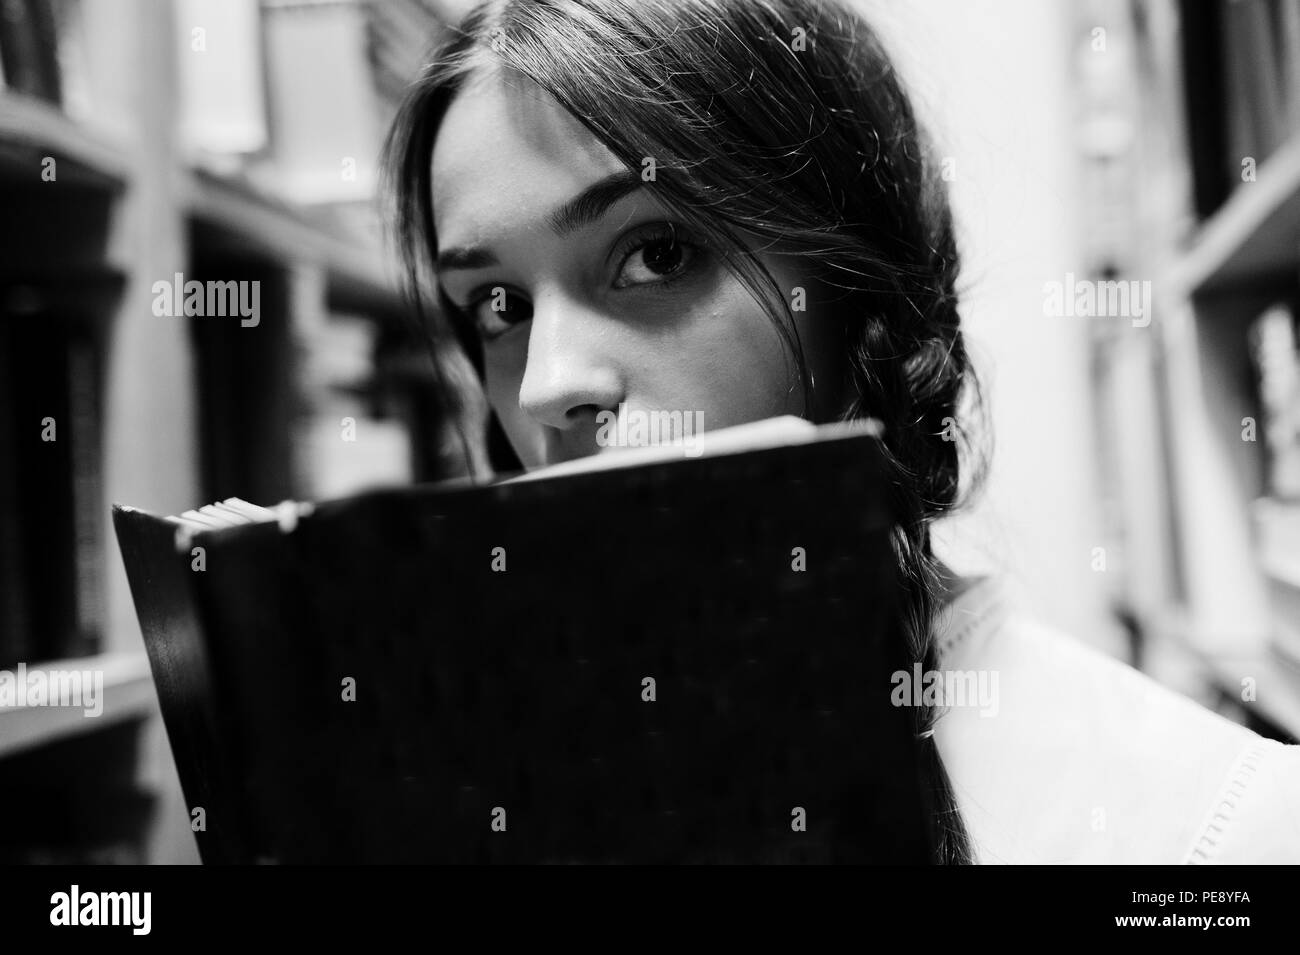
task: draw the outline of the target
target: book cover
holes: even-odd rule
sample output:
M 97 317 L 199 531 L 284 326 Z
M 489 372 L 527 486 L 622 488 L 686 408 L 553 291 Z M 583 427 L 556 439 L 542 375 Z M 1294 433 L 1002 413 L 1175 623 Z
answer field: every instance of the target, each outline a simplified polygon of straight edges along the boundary
M 890 704 L 891 674 L 911 666 L 901 625 L 887 482 L 878 438 L 859 432 L 783 446 L 680 459 L 636 460 L 633 466 L 493 484 L 380 490 L 307 508 L 281 507 L 272 519 L 203 531 L 118 505 L 114 519 L 187 801 L 207 819 L 196 835 L 205 862 L 928 862 L 925 798 L 918 779 L 912 713 Z

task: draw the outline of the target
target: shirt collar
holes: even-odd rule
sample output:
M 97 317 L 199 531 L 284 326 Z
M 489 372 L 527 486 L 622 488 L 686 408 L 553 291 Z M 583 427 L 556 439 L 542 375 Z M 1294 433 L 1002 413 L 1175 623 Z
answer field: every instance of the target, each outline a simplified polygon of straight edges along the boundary
M 1005 592 L 999 579 L 991 574 L 968 578 L 967 586 L 941 608 L 936 615 L 934 626 L 937 654 L 941 661 L 963 657 L 976 650 L 1001 626 L 1010 611 Z

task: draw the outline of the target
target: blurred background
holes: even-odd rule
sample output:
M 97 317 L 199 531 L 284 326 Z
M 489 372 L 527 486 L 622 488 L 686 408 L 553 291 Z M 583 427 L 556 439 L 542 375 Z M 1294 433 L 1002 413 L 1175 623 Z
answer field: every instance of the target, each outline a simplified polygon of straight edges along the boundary
M 401 95 L 433 41 L 467 4 L 450 0 L 0 0 L 0 664 L 97 669 L 105 674 L 105 715 L 47 707 L 0 707 L 0 817 L 25 823 L 0 830 L 0 861 L 194 862 L 198 859 L 108 512 L 113 501 L 168 515 L 233 495 L 262 505 L 455 475 L 460 465 L 434 397 L 435 369 L 404 330 L 402 304 L 376 198 L 378 150 Z M 1003 574 L 1027 611 L 1267 735 L 1293 742 L 1300 733 L 1300 389 L 1295 318 L 1300 290 L 1300 0 L 860 0 L 888 40 L 934 133 L 964 240 L 964 321 L 990 399 L 994 466 L 977 505 L 939 528 L 939 550 L 962 572 Z M 156 315 L 154 282 L 260 280 L 260 323 Z M 1108 281 L 1139 282 L 1141 314 L 1089 318 L 1049 307 L 1050 289 Z M 481 421 L 482 398 L 468 386 L 456 415 Z M 339 441 L 341 418 L 354 417 L 356 441 Z M 463 364 L 448 355 L 442 372 L 467 381 Z M 41 439 L 47 417 L 57 422 L 58 440 Z

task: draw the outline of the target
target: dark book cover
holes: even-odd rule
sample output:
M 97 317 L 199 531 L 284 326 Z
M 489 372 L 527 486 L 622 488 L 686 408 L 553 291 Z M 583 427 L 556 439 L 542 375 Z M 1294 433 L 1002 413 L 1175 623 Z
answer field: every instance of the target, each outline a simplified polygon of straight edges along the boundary
M 205 862 L 457 862 L 461 863 L 928 862 L 927 808 L 918 776 L 912 712 L 890 705 L 891 673 L 911 667 L 899 611 L 900 586 L 890 538 L 890 495 L 878 438 L 858 434 L 805 444 L 505 484 L 384 490 L 326 503 L 283 526 L 273 521 L 193 534 L 138 510 L 116 507 L 114 519 L 187 801 L 204 812 L 206 829 L 195 833 Z

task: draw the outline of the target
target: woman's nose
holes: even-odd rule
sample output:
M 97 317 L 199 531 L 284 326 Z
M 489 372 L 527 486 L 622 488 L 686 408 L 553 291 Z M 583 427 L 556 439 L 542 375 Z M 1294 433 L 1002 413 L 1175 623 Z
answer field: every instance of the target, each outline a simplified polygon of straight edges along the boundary
M 520 385 L 519 404 L 524 412 L 542 425 L 561 430 L 570 430 L 584 423 L 593 423 L 597 412 L 616 409 L 626 395 L 622 373 L 610 356 L 610 320 L 561 295 L 546 295 L 534 299 L 525 370 Z

